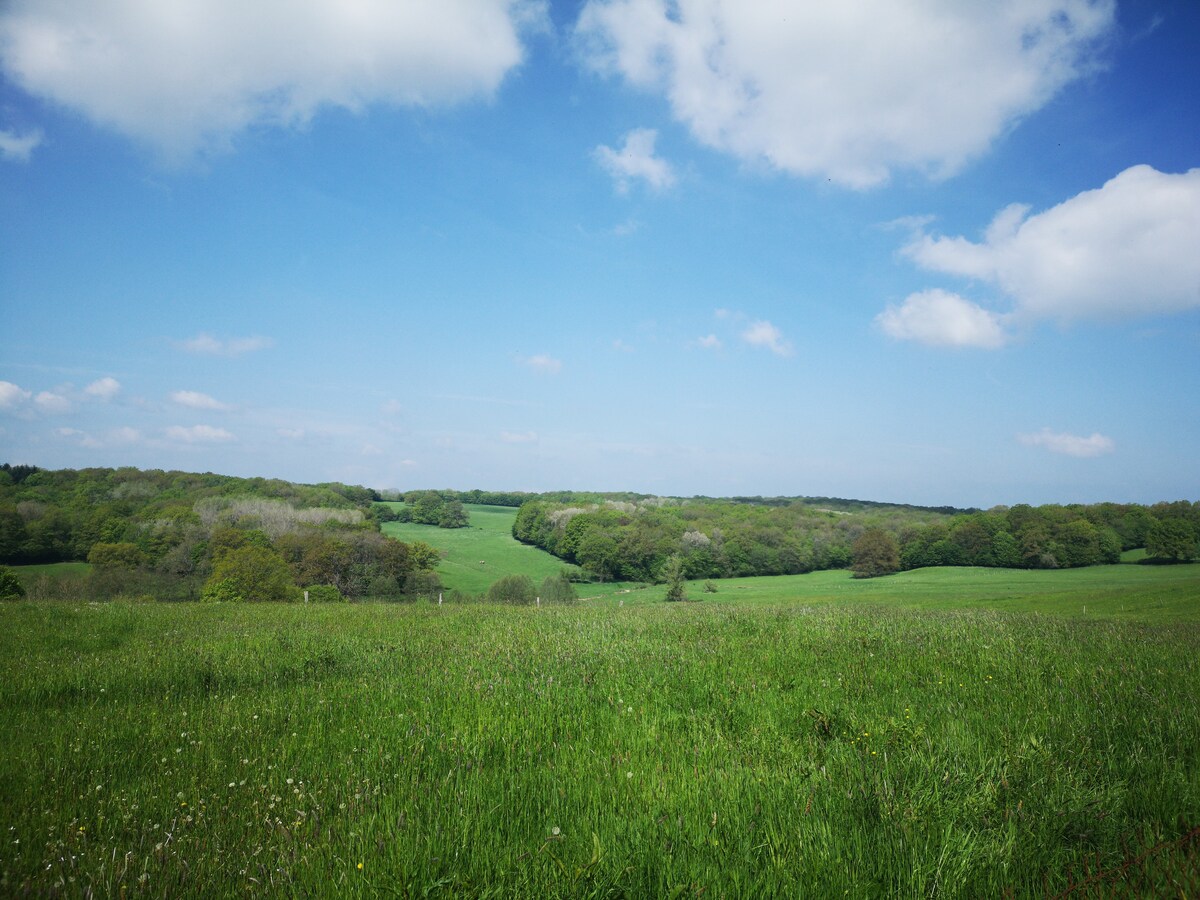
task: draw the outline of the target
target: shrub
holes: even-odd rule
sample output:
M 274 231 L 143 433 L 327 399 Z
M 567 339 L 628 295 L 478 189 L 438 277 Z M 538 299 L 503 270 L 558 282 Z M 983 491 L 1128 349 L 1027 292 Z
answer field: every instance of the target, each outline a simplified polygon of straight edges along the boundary
M 435 599 L 442 588 L 440 578 L 437 573 L 429 570 L 421 570 L 411 573 L 405 578 L 404 595 L 415 598 Z
M 129 542 L 110 543 L 96 542 L 90 549 L 86 560 L 97 568 L 115 570 L 134 570 L 145 564 L 146 560 L 145 554 L 134 544 Z
M 502 578 L 492 584 L 487 591 L 487 599 L 492 602 L 515 604 L 530 604 L 534 602 L 537 596 L 534 584 L 531 578 L 526 575 L 510 575 Z
M 226 551 L 214 563 L 213 572 L 205 586 L 203 599 L 218 599 L 206 595 L 210 594 L 210 587 L 219 594 L 221 599 L 241 599 L 249 601 L 293 602 L 303 598 L 292 582 L 287 565 L 279 554 L 273 550 L 249 544 L 242 547 Z
M 336 586 L 327 584 L 322 584 L 318 585 L 312 585 L 304 589 L 310 602 L 343 602 L 346 600 Z
M 0 601 L 22 599 L 25 595 L 25 589 L 15 572 L 7 567 L 0 566 Z
M 572 602 L 578 599 L 578 595 L 566 572 L 560 572 L 556 575 L 548 576 L 542 582 L 538 596 L 545 602 L 556 603 Z

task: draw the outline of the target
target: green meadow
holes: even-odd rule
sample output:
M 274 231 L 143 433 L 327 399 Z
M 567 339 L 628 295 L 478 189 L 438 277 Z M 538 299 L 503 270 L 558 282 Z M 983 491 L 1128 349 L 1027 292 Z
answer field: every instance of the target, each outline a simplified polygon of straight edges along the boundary
M 0 893 L 7 896 L 318 897 L 1194 896 L 1200 875 L 1196 828 L 1200 818 L 1200 565 L 1033 573 L 933 570 L 862 583 L 844 573 L 720 582 L 704 602 L 654 603 L 655 590 L 542 609 L 478 604 L 3 604 L 0 615 Z
M 527 575 L 537 584 L 562 570 L 566 564 L 546 551 L 515 541 L 511 531 L 516 514 L 516 508 L 473 504 L 464 504 L 471 523 L 466 528 L 446 529 L 421 524 L 390 522 L 381 526 L 384 534 L 406 542 L 421 541 L 442 550 L 444 557 L 437 571 L 448 591 L 458 590 L 475 595 L 484 593 L 493 582 L 506 575 Z M 580 596 L 604 596 L 629 589 L 631 585 L 616 583 L 579 585 Z

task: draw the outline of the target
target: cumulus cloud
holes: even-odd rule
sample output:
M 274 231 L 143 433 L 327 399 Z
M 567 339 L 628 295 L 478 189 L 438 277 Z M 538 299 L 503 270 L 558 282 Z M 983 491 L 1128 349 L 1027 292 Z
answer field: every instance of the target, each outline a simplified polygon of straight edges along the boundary
M 698 348 L 717 350 L 721 349 L 723 345 L 719 337 L 714 334 L 710 334 L 696 339 L 695 344 Z
M 275 344 L 271 338 L 255 336 L 219 339 L 207 333 L 201 333 L 194 337 L 180 342 L 179 346 L 189 352 L 202 355 L 235 356 L 271 347 Z
M 538 354 L 531 357 L 519 357 L 518 362 L 528 368 L 539 374 L 557 374 L 561 371 L 562 365 L 562 361 L 546 354 Z
M 24 163 L 29 161 L 33 151 L 43 142 L 43 134 L 39 129 L 21 133 L 0 128 L 0 158 L 7 161 Z
M 84 394 L 91 398 L 107 401 L 113 399 L 119 392 L 121 388 L 119 381 L 111 377 L 104 377 L 89 384 L 84 390 Z
M 674 185 L 676 177 L 670 163 L 655 155 L 657 131 L 653 129 L 642 128 L 632 130 L 625 135 L 623 147 L 618 151 L 604 145 L 598 146 L 593 153 L 594 158 L 614 180 L 620 193 L 626 193 L 635 179 L 640 179 L 653 190 L 663 190 Z
M 997 348 L 1005 345 L 1007 338 L 999 316 L 955 294 L 938 289 L 933 289 L 909 295 L 900 307 L 890 306 L 875 318 L 876 323 L 890 337 L 900 340 L 912 340 L 931 346 Z
M 980 242 L 921 233 L 903 251 L 923 268 L 991 284 L 1012 300 L 1014 321 L 1053 319 L 1064 323 L 1084 319 L 1112 319 L 1151 314 L 1169 314 L 1200 307 L 1200 167 L 1181 174 L 1164 174 L 1144 164 L 1125 170 L 1098 189 L 1086 191 L 1046 211 L 1031 215 L 1029 207 L 1013 204 L 997 213 Z
M 0 381 L 0 410 L 16 410 L 32 397 L 31 392 L 22 388 L 15 384 L 7 381 Z
M 430 106 L 491 94 L 523 57 L 522 32 L 545 25 L 546 14 L 543 0 L 354 0 L 307 0 L 301 4 L 285 0 L 172 0 L 167 4 L 154 0 L 56 0 L 11 0 L 0 15 L 0 62 L 6 76 L 27 91 L 85 115 L 95 122 L 150 144 L 173 156 L 228 144 L 234 135 L 252 125 L 302 125 L 324 106 L 360 110 L 371 105 Z
M 170 396 L 171 401 L 175 404 L 194 409 L 220 411 L 228 410 L 229 406 L 204 393 L 193 391 L 180 390 L 173 392 Z
M 1116 443 L 1110 438 L 1098 433 L 1086 437 L 1065 433 L 1054 432 L 1048 428 L 1043 428 L 1040 432 L 1017 435 L 1018 441 L 1027 446 L 1042 448 L 1054 453 L 1080 458 L 1089 458 L 1113 452 Z
M 780 356 L 790 356 L 794 352 L 791 343 L 785 339 L 780 329 L 768 321 L 764 320 L 755 320 L 741 334 L 741 339 L 746 343 L 752 346 L 765 348 Z
M 531 431 L 525 432 L 516 432 L 502 431 L 500 434 L 500 440 L 505 443 L 521 444 L 522 443 L 533 443 L 537 441 L 538 437 L 536 432 Z
M 225 442 L 235 440 L 235 436 L 225 429 L 201 424 L 189 427 L 181 426 L 170 426 L 164 431 L 169 439 L 186 443 L 210 443 Z
M 1043 106 L 1064 86 L 1097 66 L 1097 49 L 1114 28 L 1114 0 L 1012 0 L 989 3 L 881 3 L 859 0 L 828 3 L 796 3 L 792 0 L 689 0 L 588 0 L 575 29 L 584 56 L 594 67 L 666 96 L 674 114 L 702 143 L 749 161 L 761 161 L 791 174 L 825 177 L 850 187 L 864 188 L 883 183 L 894 169 L 917 169 L 939 177 L 953 174 L 1019 119 Z
M 65 395 L 49 391 L 42 391 L 34 396 L 33 402 L 40 412 L 53 415 L 71 412 L 72 406 L 70 401 Z

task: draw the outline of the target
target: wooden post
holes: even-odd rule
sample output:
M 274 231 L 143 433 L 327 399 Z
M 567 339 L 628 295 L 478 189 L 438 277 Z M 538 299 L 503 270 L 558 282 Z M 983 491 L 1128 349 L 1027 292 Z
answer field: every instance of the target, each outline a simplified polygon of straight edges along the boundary
M 304 593 L 304 602 L 307 603 L 309 602 L 309 592 L 306 588 L 303 593 Z
M 439 592 L 439 598 L 438 602 L 439 606 L 442 605 L 443 598 L 441 592 Z

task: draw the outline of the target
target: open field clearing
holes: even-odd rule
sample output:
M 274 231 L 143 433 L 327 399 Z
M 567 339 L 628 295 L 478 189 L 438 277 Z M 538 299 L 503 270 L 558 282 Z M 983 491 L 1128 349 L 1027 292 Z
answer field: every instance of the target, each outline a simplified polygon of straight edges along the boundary
M 445 555 L 437 570 L 448 591 L 459 590 L 473 594 L 484 593 L 493 582 L 506 575 L 528 575 L 537 584 L 547 577 L 555 575 L 566 566 L 564 562 L 541 549 L 518 542 L 512 537 L 511 528 L 516 515 L 516 508 L 471 504 L 465 504 L 471 522 L 468 528 L 444 529 L 428 525 L 393 522 L 385 523 L 382 528 L 384 534 L 406 542 L 422 541 L 443 551 Z M 615 583 L 578 585 L 580 596 L 602 596 L 629 589 L 630 585 Z
M 861 603 L 930 610 L 963 610 L 1017 611 L 1086 618 L 1117 618 L 1149 622 L 1200 621 L 1200 564 L 1169 566 L 1118 565 L 1052 571 L 959 567 L 924 568 L 875 579 L 855 579 L 843 569 L 799 575 L 715 580 L 716 593 L 705 593 L 702 582 L 689 582 L 688 598 L 707 602 L 836 604 Z M 650 602 L 662 599 L 665 589 L 658 586 L 633 592 L 624 602 Z
M 677 604 L 591 603 L 540 609 L 479 605 L 5 604 L 0 615 L 0 894 L 133 896 L 947 896 L 1054 895 L 1100 870 L 1098 885 L 1148 895 L 1195 890 L 1199 874 L 1195 842 L 1180 841 L 1200 820 L 1200 626 L 1161 614 L 1161 623 L 1048 615 L 984 610 L 892 608 L 882 603 L 778 601 L 723 581 L 714 602 Z

